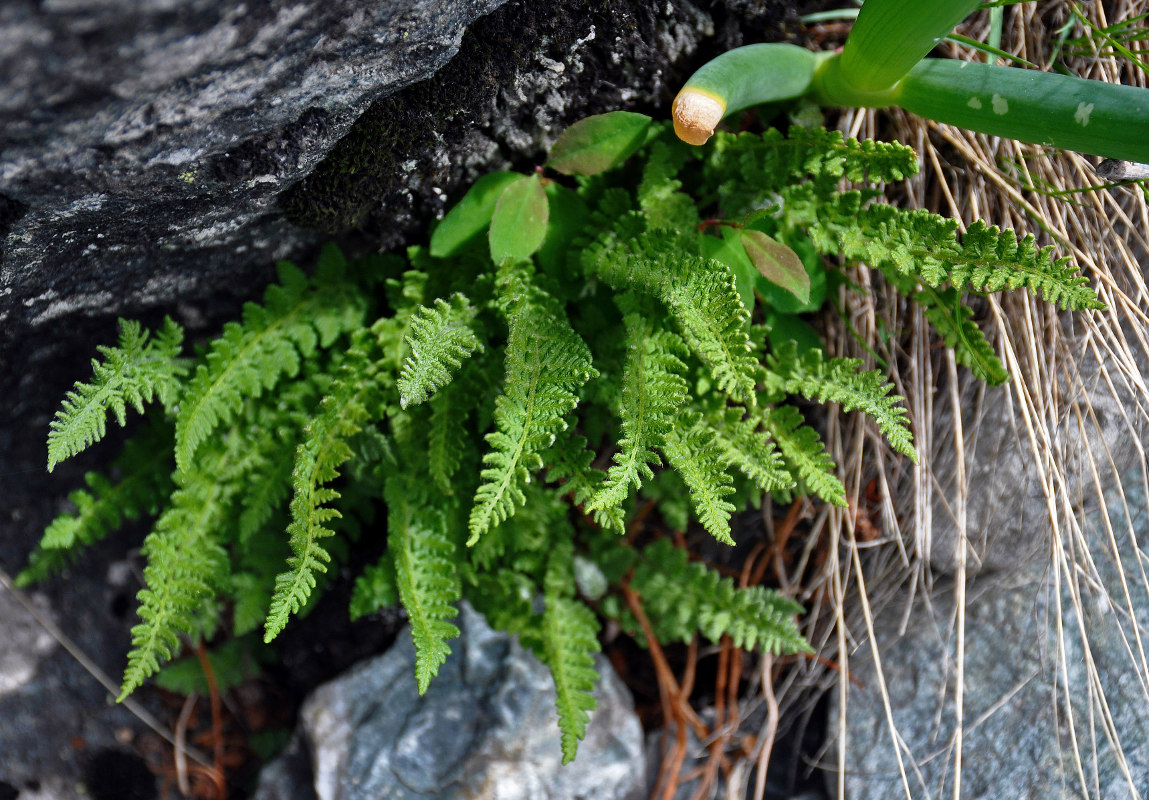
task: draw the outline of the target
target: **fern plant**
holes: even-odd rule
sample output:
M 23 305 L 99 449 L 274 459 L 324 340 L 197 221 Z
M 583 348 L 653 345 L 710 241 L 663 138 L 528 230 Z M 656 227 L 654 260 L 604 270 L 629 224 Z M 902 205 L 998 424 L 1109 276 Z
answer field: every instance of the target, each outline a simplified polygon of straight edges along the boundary
M 866 262 L 925 310 L 961 362 L 994 383 L 1007 376 L 961 301 L 961 292 L 1025 288 L 1072 309 L 1096 308 L 1096 298 L 1069 264 L 1010 232 L 976 225 L 961 237 L 948 219 L 884 205 L 872 189 L 842 190 L 840 180 L 876 182 L 913 174 L 916 156 L 903 145 L 853 141 L 820 129 L 720 136 L 710 150 L 690 149 L 644 115 L 618 112 L 582 120 L 558 139 L 547 166 L 564 177 L 500 173 L 481 179 L 433 231 L 429 246 L 348 264 L 335 247 L 325 248 L 312 278 L 287 263 L 261 304 L 252 304 L 191 362 L 181 355 L 181 329 L 169 319 L 154 337 L 124 321 L 119 348 L 102 348 L 91 379 L 69 394 L 49 434 L 49 469 L 102 437 L 108 410 L 123 424 L 127 408 L 158 400 L 160 407 L 116 462 L 118 483 L 94 474 L 73 498 L 77 510 L 53 523 L 20 581 L 41 580 L 126 517 L 157 515 L 142 548 L 148 564 L 122 694 L 135 690 L 188 642 L 263 628 L 269 642 L 323 590 L 328 567 L 352 546 L 355 517 L 378 501 L 386 508 L 386 550 L 358 578 L 350 609 L 358 617 L 400 602 L 410 618 L 419 692 L 425 692 L 451 651 L 457 605 L 463 598 L 534 651 L 554 674 L 563 760 L 573 759 L 592 707 L 599 619 L 606 614 L 634 628 L 619 594 L 624 583 L 641 596 L 660 639 L 731 638 L 739 646 L 785 653 L 809 650 L 795 621 L 801 606 L 765 586 L 740 588 L 665 539 L 639 549 L 623 536 L 638 499 L 664 497 L 668 480 L 686 489 L 694 520 L 719 542 L 732 543 L 730 518 L 748 499 L 804 493 L 844 506 L 846 493 L 820 437 L 790 398 L 801 397 L 869 415 L 897 454 L 915 461 L 910 421 L 886 378 L 849 359 L 827 358 L 804 315 L 826 302 L 828 273 L 822 254 Z

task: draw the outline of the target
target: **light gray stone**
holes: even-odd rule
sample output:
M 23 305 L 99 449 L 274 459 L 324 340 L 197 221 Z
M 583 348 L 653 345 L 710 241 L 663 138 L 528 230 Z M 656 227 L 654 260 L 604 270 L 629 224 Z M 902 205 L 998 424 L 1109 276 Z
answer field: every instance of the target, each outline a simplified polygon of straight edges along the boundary
M 1075 615 L 1071 581 L 1063 572 L 1059 586 L 1052 571 L 1021 570 L 1009 576 L 980 576 L 972 585 L 966 620 L 964 728 L 962 799 L 1027 800 L 1141 797 L 1149 783 L 1149 679 L 1137 648 L 1149 635 L 1149 590 L 1142 579 L 1144 562 L 1149 556 L 1149 517 L 1141 469 L 1126 474 L 1123 486 L 1130 514 L 1128 519 L 1114 487 L 1107 498 L 1115 544 L 1110 544 L 1104 518 L 1096 512 L 1084 518 L 1083 539 L 1100 579 L 1095 582 L 1076 574 L 1081 616 Z M 933 620 L 920 614 L 904 636 L 896 635 L 897 619 L 883 620 L 878 627 L 878 645 L 896 727 L 908 751 L 904 754 L 913 798 L 952 796 L 955 671 L 954 595 L 951 587 L 933 598 Z M 867 650 L 850 658 L 851 675 L 865 688 L 850 689 L 846 733 L 849 798 L 904 796 L 873 662 Z M 1133 609 L 1125 606 L 1121 572 L 1129 579 Z M 1120 755 L 1105 733 L 1107 725 L 1120 741 Z M 1097 681 L 1090 680 L 1089 662 L 1095 666 Z M 837 720 L 837 708 L 829 713 L 832 726 Z M 1081 786 L 1078 763 L 1087 785 Z
M 964 451 L 968 498 L 966 528 L 971 551 L 966 568 L 971 572 L 1013 570 L 1021 566 L 1043 572 L 1050 548 L 1048 504 L 1041 480 L 1042 465 L 1034 458 L 1023 418 L 1006 387 L 987 387 L 968 374 L 962 387 Z M 1053 432 L 1052 448 L 1066 487 L 1091 486 L 1090 459 L 1106 474 L 1110 457 L 1119 474 L 1138 464 L 1149 447 L 1149 426 L 1145 410 L 1136 408 L 1122 392 L 1121 368 L 1111 361 L 1104 366 L 1117 387 L 1116 397 L 1094 352 L 1083 345 L 1068 345 L 1074 356 L 1078 390 L 1062 392 L 1062 406 L 1079 408 L 1089 434 L 1082 436 L 1075 414 L 1066 412 Z M 937 479 L 932 510 L 932 545 L 928 556 L 935 574 L 954 574 L 957 564 L 958 529 L 950 503 L 957 494 L 953 422 L 948 404 L 939 404 L 933 432 L 932 470 Z M 1134 347 L 1135 365 L 1141 375 L 1149 375 L 1149 360 L 1144 351 Z M 1093 501 L 1088 490 L 1074 500 L 1078 507 Z
M 635 800 L 646 795 L 642 731 L 627 690 L 604 657 L 595 660 L 601 678 L 596 692 L 597 704 L 575 762 L 562 766 L 553 681 L 547 668 L 506 634 L 493 631 L 479 614 L 464 604 L 458 621 L 462 635 L 451 642 L 453 651 L 424 696 L 419 697 L 414 676 L 414 647 L 406 630 L 391 650 L 316 690 L 304 703 L 297 737 L 310 753 L 312 785 L 292 785 L 286 774 L 301 775 L 299 749 L 265 768 L 256 797 L 260 800 L 314 796 L 322 800 L 367 800 L 433 798 L 449 800 L 478 797 L 506 800 Z
M 0 642 L 4 642 L 4 648 L 0 650 L 0 697 L 11 694 L 34 679 L 40 661 L 56 647 L 55 641 L 27 610 L 17 603 L 14 597 L 0 589 Z M 45 598 L 38 596 L 33 599 L 42 614 L 51 615 Z

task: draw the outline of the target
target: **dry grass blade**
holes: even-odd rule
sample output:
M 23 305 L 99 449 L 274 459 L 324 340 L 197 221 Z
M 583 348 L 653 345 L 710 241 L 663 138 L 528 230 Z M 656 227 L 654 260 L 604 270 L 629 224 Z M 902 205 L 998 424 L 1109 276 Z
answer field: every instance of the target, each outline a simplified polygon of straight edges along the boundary
M 1031 233 L 1075 259 L 1109 309 L 1071 317 L 1021 292 L 994 296 L 982 301 L 983 325 L 1014 379 L 1001 389 L 987 389 L 957 369 L 932 336 L 919 308 L 903 301 L 863 266 L 850 275 L 863 291 L 842 291 L 838 298 L 846 317 L 826 319 L 835 356 L 857 357 L 873 368 L 875 354 L 891 366 L 891 379 L 910 411 L 922 464 L 916 467 L 892 453 L 859 420 L 830 418 L 826 435 L 855 510 L 866 486 L 878 486 L 879 541 L 858 541 L 850 515 L 831 512 L 824 519 L 829 556 L 800 599 L 810 607 L 807 633 L 823 659 L 841 665 L 837 677 L 814 659 L 776 689 L 784 721 L 808 705 L 811 692 L 832 691 L 838 695 L 836 730 L 837 797 L 846 797 L 846 774 L 853 762 L 846 735 L 850 655 L 863 648 L 874 654 L 875 696 L 881 698 L 894 752 L 903 764 L 900 791 L 915 798 L 948 794 L 960 799 L 963 741 L 1030 681 L 999 687 L 1002 700 L 963 726 L 964 679 L 967 582 L 976 573 L 980 591 L 987 583 L 984 531 L 966 528 L 967 509 L 978 491 L 978 464 L 963 456 L 979 436 L 1011 440 L 1027 459 L 1044 505 L 1044 520 L 1027 524 L 1032 547 L 1048 561 L 1054 667 L 1032 677 L 1056 694 L 1075 793 L 1096 798 L 1095 770 L 1099 751 L 1107 747 L 1135 797 L 1138 791 L 1122 745 L 1130 732 L 1119 730 L 1089 639 L 1090 605 L 1107 604 L 1119 622 L 1125 669 L 1149 704 L 1149 656 L 1137 613 L 1149 600 L 1145 558 L 1129 555 L 1149 547 L 1124 496 L 1120 467 L 1141 464 L 1134 482 L 1149 489 L 1145 445 L 1149 416 L 1149 291 L 1144 274 L 1149 260 L 1149 202 L 1141 185 L 1106 185 L 1094 170 L 1096 159 L 978 135 L 893 112 L 856 111 L 842 114 L 838 127 L 849 135 L 900 140 L 922 154 L 922 174 L 886 190 L 892 201 L 957 217 L 965 226 L 977 219 Z M 881 665 L 879 628 L 894 636 L 931 617 L 948 644 L 950 693 L 938 700 L 953 736 L 948 745 L 948 789 L 922 783 L 921 765 L 943 753 L 911 752 L 896 726 Z M 1097 46 L 1060 52 L 1060 61 L 1076 75 L 1146 87 L 1149 76 L 1095 33 L 1149 12 L 1146 0 L 1082 4 L 1055 0 L 1007 6 L 1001 48 L 1049 70 L 1061 27 L 1082 13 L 1066 35 Z M 1131 25 L 1122 44 L 1144 60 L 1144 19 Z M 984 42 L 990 17 L 982 12 L 958 30 Z M 943 45 L 952 57 L 983 61 L 987 56 L 951 42 Z M 941 602 L 939 565 L 944 565 L 954 599 Z M 1100 521 L 1101 543 L 1085 529 L 1086 512 Z M 1107 584 L 1102 574 L 1107 563 L 1118 565 L 1118 582 Z M 1085 677 L 1078 681 L 1071 661 L 1082 651 Z

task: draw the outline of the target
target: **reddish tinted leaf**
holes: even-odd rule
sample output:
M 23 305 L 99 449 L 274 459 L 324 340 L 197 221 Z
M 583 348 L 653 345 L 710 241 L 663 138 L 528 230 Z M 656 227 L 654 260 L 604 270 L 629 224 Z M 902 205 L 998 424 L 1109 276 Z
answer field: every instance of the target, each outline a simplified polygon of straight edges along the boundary
M 755 267 L 766 280 L 789 292 L 804 303 L 809 302 L 810 292 L 810 278 L 801 259 L 790 247 L 775 240 L 761 231 L 743 229 L 741 233 L 742 244 Z

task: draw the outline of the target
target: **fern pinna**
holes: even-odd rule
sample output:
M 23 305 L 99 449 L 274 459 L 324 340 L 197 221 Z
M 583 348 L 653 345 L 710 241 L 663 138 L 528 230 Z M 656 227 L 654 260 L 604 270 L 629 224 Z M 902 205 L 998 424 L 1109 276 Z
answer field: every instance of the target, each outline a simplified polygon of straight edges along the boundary
M 49 468 L 104 436 L 108 411 L 124 424 L 127 409 L 160 400 L 151 422 L 115 463 L 119 482 L 95 474 L 74 498 L 76 511 L 52 523 L 21 580 L 27 583 L 69 565 L 72 552 L 99 539 L 126 517 L 157 515 L 142 548 L 147 561 L 122 694 L 134 690 L 190 641 L 262 627 L 269 642 L 324 589 L 330 564 L 354 545 L 354 531 L 371 525 L 373 503 L 386 508 L 386 547 L 356 582 L 351 611 L 358 617 L 400 602 L 410 617 L 419 692 L 426 691 L 449 653 L 459 601 L 466 600 L 548 663 L 554 677 L 563 757 L 570 761 L 591 717 L 600 615 L 634 626 L 620 600 L 623 585 L 641 596 L 656 633 L 665 640 L 728 636 L 739 646 L 790 652 L 807 649 L 796 624 L 797 604 L 762 586 L 740 588 L 663 539 L 639 550 L 624 536 L 637 499 L 661 501 L 664 519 L 685 528 L 689 515 L 718 542 L 732 543 L 730 517 L 747 501 L 801 492 L 846 506 L 845 490 L 816 430 L 789 399 L 801 397 L 868 415 L 898 455 L 916 460 L 909 420 L 887 381 L 855 360 L 826 357 L 804 315 L 819 310 L 827 295 L 826 253 L 868 263 L 917 303 L 965 365 L 994 383 L 1007 378 L 961 294 L 1023 287 L 1070 308 L 1096 308 L 1096 298 L 1066 261 L 1007 231 L 973 225 L 961 238 L 947 219 L 882 204 L 873 190 L 842 190 L 839 182 L 897 180 L 917 169 L 912 151 L 897 144 L 859 143 L 819 129 L 720 136 L 710 150 L 693 150 L 642 115 L 617 113 L 584 120 L 558 139 L 548 164 L 564 178 L 502 173 L 480 180 L 433 232 L 430 247 L 347 263 L 334 247 L 325 248 L 312 278 L 287 263 L 260 305 L 253 303 L 193 360 L 184 358 L 180 326 L 168 320 L 154 336 L 124 321 L 118 348 L 102 348 L 91 380 L 70 392 L 49 433 Z

